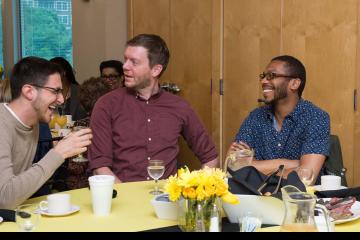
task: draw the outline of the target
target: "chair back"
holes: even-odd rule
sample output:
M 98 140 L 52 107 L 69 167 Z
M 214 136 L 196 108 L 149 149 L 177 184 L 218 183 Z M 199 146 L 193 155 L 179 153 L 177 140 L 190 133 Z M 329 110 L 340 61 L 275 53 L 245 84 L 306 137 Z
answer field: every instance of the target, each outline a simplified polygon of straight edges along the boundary
M 338 136 L 336 135 L 330 135 L 330 148 L 329 155 L 326 160 L 324 165 L 325 167 L 325 174 L 330 175 L 336 175 L 341 177 L 341 182 L 342 186 L 347 186 L 346 176 L 345 174 L 347 169 L 344 167 L 343 162 L 341 147 L 340 141 Z

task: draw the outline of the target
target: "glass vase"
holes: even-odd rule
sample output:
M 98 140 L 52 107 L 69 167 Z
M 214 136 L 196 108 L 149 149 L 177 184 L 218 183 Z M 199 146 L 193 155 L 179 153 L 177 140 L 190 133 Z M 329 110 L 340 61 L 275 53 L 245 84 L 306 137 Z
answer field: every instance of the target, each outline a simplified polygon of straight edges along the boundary
M 214 197 L 200 201 L 192 199 L 182 199 L 178 201 L 178 224 L 180 229 L 185 232 L 202 232 L 217 231 L 221 231 L 221 201 L 217 198 Z

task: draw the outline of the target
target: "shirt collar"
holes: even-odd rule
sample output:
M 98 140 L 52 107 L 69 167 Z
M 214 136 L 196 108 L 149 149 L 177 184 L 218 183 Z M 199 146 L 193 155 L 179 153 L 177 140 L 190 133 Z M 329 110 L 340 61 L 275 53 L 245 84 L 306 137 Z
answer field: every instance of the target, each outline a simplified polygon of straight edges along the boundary
M 286 116 L 287 118 L 292 119 L 294 120 L 298 118 L 298 117 L 301 113 L 303 110 L 305 106 L 305 101 L 301 98 L 300 98 L 296 106 L 293 111 Z M 270 120 L 273 120 L 274 116 L 274 114 L 273 107 L 270 105 L 266 105 L 264 108 L 265 112 L 267 116 Z
M 159 91 L 151 96 L 148 100 L 143 99 L 135 90 L 127 88 L 127 92 L 132 95 L 137 99 L 143 101 L 153 101 L 159 98 L 164 92 L 164 91 L 159 85 Z
M 4 103 L 5 108 L 9 111 L 12 116 L 23 126 L 29 129 L 31 129 L 31 127 L 27 125 L 22 121 L 20 119 L 13 110 L 9 107 L 8 103 Z

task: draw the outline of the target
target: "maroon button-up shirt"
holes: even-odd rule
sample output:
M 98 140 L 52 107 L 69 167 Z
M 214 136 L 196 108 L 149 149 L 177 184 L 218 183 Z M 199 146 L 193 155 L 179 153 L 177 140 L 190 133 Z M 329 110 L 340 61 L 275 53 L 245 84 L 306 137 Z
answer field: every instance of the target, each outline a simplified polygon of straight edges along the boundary
M 200 160 L 202 164 L 209 162 L 217 157 L 217 153 L 214 143 L 206 131 L 203 125 L 188 103 L 179 97 L 161 90 L 158 94 L 154 95 L 147 101 L 136 95 L 133 91 L 126 88 L 120 88 L 109 93 L 98 100 L 92 112 L 90 126 L 93 131 L 93 139 L 88 151 L 89 165 L 90 170 L 102 167 L 109 167 L 120 180 L 124 182 L 145 180 L 148 178 L 147 167 L 148 160 L 153 159 L 165 160 L 165 172 L 162 178 L 166 178 L 176 173 L 177 166 L 177 162 L 176 158 L 179 152 L 178 140 L 181 134 L 191 149 Z

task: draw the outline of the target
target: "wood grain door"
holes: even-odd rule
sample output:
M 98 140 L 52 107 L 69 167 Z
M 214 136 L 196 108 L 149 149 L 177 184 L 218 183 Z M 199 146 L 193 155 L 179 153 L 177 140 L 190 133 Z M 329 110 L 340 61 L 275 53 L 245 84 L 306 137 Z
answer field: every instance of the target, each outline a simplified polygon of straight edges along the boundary
M 130 0 L 129 3 L 131 15 L 129 19 L 130 24 L 129 37 L 134 36 L 140 33 L 150 33 L 159 34 L 167 43 L 170 49 L 170 62 L 165 74 L 162 77 L 160 81 L 174 83 L 179 86 L 181 90 L 179 95 L 189 102 L 204 124 L 210 134 L 212 129 L 212 101 L 211 90 L 212 68 L 212 0 L 206 0 Z M 192 169 L 200 167 L 200 163 L 193 154 L 183 139 L 180 139 L 180 154 L 178 158 L 181 163 L 188 165 Z
M 285 0 L 283 6 L 282 33 L 282 54 L 288 54 L 296 56 L 305 64 L 307 71 L 307 81 L 304 93 L 304 97 L 328 112 L 331 119 L 331 132 L 339 136 L 342 148 L 344 162 L 347 169 L 347 179 L 349 184 L 353 184 L 354 173 L 360 175 L 360 169 L 354 169 L 354 111 L 353 94 L 355 87 L 355 83 L 357 48 L 358 28 L 357 0 L 318 0 L 314 1 L 308 0 Z
M 331 133 L 339 135 L 342 147 L 344 163 L 347 169 L 347 180 L 350 185 L 360 185 L 360 164 L 353 152 L 360 154 L 360 150 L 356 147 L 355 143 L 360 143 L 360 128 L 354 126 L 360 126 L 359 114 L 354 112 L 354 89 L 360 85 L 359 80 L 355 81 L 355 76 L 359 77 L 360 64 L 359 59 L 359 0 L 346 0 L 342 1 L 332 0 L 257 0 L 253 1 L 231 0 L 224 0 L 224 28 L 225 32 L 224 43 L 224 64 L 225 68 L 224 79 L 225 83 L 224 110 L 223 114 L 224 120 L 223 128 L 225 151 L 233 139 L 240 125 L 249 112 L 257 106 L 257 98 L 262 96 L 259 92 L 258 73 L 262 71 L 271 58 L 279 55 L 288 54 L 297 57 L 305 64 L 307 71 L 307 81 L 303 97 L 311 101 L 329 113 L 331 118 Z
M 259 75 L 264 69 L 269 60 L 280 53 L 280 26 L 281 15 L 280 0 L 224 0 L 224 92 L 223 125 L 222 127 L 224 139 L 224 155 L 234 138 L 241 124 L 250 111 L 259 106 L 256 99 L 261 98 L 260 90 Z

